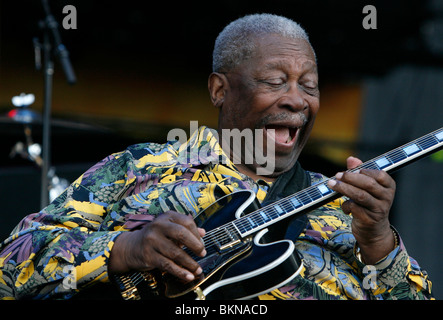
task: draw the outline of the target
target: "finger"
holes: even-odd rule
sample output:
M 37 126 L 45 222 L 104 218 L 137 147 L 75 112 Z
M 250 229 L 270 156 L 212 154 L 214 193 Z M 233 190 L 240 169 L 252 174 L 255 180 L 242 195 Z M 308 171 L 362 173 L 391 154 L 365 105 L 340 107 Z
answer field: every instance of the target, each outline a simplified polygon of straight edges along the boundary
M 198 230 L 200 237 L 204 237 L 206 233 L 205 229 L 201 228 L 198 228 Z
M 353 169 L 357 167 L 363 163 L 360 159 L 356 158 L 351 156 L 352 157 L 348 157 L 346 161 L 347 163 L 347 169 Z
M 196 275 L 201 275 L 202 269 L 198 263 L 184 250 L 173 242 L 169 240 L 162 246 L 157 249 L 159 254 L 164 257 L 169 258 L 165 261 L 171 261 L 165 266 L 160 266 L 163 268 L 172 268 L 176 272 L 182 272 L 185 278 L 189 278 L 189 273 Z M 164 269 L 168 272 L 170 270 Z
M 356 204 L 353 200 L 348 200 L 344 202 L 343 202 L 341 206 L 342 210 L 345 214 L 350 214 L 356 212 L 358 215 L 358 209 L 359 209 Z
M 390 184 L 386 178 L 381 178 L 380 174 L 374 170 L 369 170 L 363 169 L 358 172 L 345 172 L 336 174 L 336 179 L 342 183 L 356 187 L 345 189 L 353 192 L 353 195 L 344 194 L 354 200 L 353 196 L 358 198 L 355 200 L 366 197 L 366 193 L 376 198 L 381 200 L 385 200 L 390 199 L 392 194 L 392 190 L 389 190 Z M 382 185 L 377 179 L 381 180 L 385 185 Z M 365 193 L 364 193 L 356 189 L 362 189 Z
M 167 236 L 171 239 L 175 241 L 180 245 L 185 246 L 197 255 L 202 256 L 206 255 L 206 251 L 202 239 L 202 234 L 203 229 L 199 230 L 191 217 L 176 213 L 170 212 L 168 219 L 170 224 L 164 226 L 165 230 L 164 231 Z
M 147 230 L 150 230 L 143 236 L 143 242 L 145 245 L 143 253 L 143 264 L 150 269 L 155 268 L 169 273 L 183 280 L 188 281 L 194 279 L 194 275 L 198 275 L 201 274 L 202 270 L 199 264 L 183 249 L 181 244 L 171 236 L 177 228 L 180 229 L 186 229 L 183 226 L 170 222 L 168 218 L 161 218 L 151 224 Z
M 389 174 L 384 171 L 380 170 L 362 169 L 360 171 L 361 175 L 362 174 L 370 177 L 386 188 L 390 188 L 395 189 L 396 185 L 395 181 Z
M 366 191 L 360 188 L 348 183 L 338 180 L 330 180 L 328 183 L 329 187 L 335 191 L 349 198 L 354 202 L 362 206 L 369 208 L 375 207 L 375 203 L 376 199 L 370 194 Z
M 191 281 L 195 279 L 195 275 L 193 273 L 186 269 L 180 266 L 170 259 L 167 258 L 163 256 L 159 256 L 157 260 L 159 265 L 158 264 L 158 268 L 162 271 L 164 271 L 184 281 Z

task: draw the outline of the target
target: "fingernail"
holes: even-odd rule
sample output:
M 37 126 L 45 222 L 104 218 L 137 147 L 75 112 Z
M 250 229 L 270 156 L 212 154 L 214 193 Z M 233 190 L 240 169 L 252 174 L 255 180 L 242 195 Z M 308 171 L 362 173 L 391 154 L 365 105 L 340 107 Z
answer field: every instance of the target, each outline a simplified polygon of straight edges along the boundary
M 194 280 L 195 278 L 193 274 L 189 273 L 186 274 L 186 279 L 190 281 Z
M 200 266 L 196 271 L 196 274 L 199 275 L 201 274 L 203 270 L 202 269 Z
M 337 183 L 337 181 L 332 179 L 327 182 L 327 183 L 330 188 L 334 187 Z
M 337 179 L 341 179 L 343 177 L 343 173 L 342 172 L 338 172 L 335 176 Z

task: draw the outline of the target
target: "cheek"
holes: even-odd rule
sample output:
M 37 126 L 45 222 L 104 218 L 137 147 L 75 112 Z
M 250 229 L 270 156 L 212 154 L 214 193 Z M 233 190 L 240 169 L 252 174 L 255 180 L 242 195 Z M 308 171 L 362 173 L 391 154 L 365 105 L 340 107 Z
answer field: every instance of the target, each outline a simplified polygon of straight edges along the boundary
M 254 128 L 257 121 L 261 118 L 263 114 L 272 104 L 271 99 L 265 95 L 257 93 L 251 90 L 239 90 L 236 94 L 231 95 L 228 100 L 225 101 L 227 106 L 229 106 L 226 111 L 230 114 L 226 114 L 227 117 L 231 119 L 233 123 L 242 124 L 241 128 Z
M 278 103 L 279 96 L 275 94 L 264 93 L 257 90 L 251 94 L 250 99 L 246 102 L 248 102 L 248 106 L 251 116 L 256 117 L 254 118 L 260 119 L 268 113 L 270 109 L 272 109 Z
M 310 97 L 307 101 L 307 102 L 309 106 L 309 110 L 308 108 L 310 122 L 312 121 L 310 120 L 314 120 L 319 110 L 320 106 L 319 102 L 319 98 L 315 97 Z
M 320 103 L 319 98 L 315 98 L 315 99 L 312 104 L 311 102 L 312 110 L 313 111 L 311 111 L 314 116 L 316 115 L 320 108 Z
M 309 103 L 309 120 L 303 131 L 303 133 L 301 134 L 299 142 L 301 146 L 305 146 L 304 145 L 307 141 L 312 130 L 313 129 L 316 116 L 319 110 L 319 99 L 317 98 L 313 98 Z

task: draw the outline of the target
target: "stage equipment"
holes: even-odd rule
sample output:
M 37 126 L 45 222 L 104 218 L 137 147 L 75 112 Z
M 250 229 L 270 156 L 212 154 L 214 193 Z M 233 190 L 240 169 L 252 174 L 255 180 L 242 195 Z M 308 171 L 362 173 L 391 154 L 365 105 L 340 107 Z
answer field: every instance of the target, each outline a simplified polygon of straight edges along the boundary
M 39 26 L 43 33 L 43 41 L 40 41 L 36 38 L 33 39 L 34 44 L 36 69 L 39 70 L 43 69 L 44 79 L 43 133 L 42 152 L 42 156 L 43 160 L 41 174 L 41 208 L 46 207 L 49 203 L 49 179 L 51 155 L 50 137 L 51 117 L 52 91 L 54 68 L 53 58 L 56 57 L 59 61 L 66 77 L 67 82 L 70 84 L 76 83 L 76 77 L 69 58 L 69 52 L 62 43 L 60 34 L 58 28 L 58 24 L 51 13 L 48 0 L 42 0 L 43 10 L 44 8 L 45 18 L 39 22 Z M 41 61 L 41 51 L 43 51 L 43 65 Z

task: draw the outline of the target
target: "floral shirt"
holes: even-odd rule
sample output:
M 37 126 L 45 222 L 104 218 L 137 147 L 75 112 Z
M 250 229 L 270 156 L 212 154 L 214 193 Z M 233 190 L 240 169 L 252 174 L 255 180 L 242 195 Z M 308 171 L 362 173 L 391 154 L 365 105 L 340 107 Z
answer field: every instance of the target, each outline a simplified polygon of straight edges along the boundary
M 89 286 L 110 281 L 107 270 L 107 265 L 115 239 L 119 234 L 141 226 L 153 220 L 158 215 L 168 210 L 195 215 L 221 197 L 234 191 L 247 189 L 254 191 L 258 200 L 263 201 L 271 185 L 255 181 L 239 172 L 223 152 L 212 129 L 201 127 L 183 145 L 174 140 L 163 144 L 147 143 L 130 146 L 124 151 L 110 155 L 92 167 L 68 187 L 62 194 L 43 210 L 25 217 L 0 245 L 0 299 L 68 299 Z M 391 253 L 373 266 L 366 266 L 356 259 L 354 252 L 355 240 L 350 229 L 352 216 L 345 215 L 340 208 L 342 198 L 307 213 L 307 226 L 294 242 L 304 264 L 300 274 L 283 287 L 260 296 L 259 299 L 431 299 L 431 284 L 425 271 L 421 269 L 415 260 L 409 257 L 402 241 Z M 312 184 L 326 178 L 320 174 L 309 172 Z

